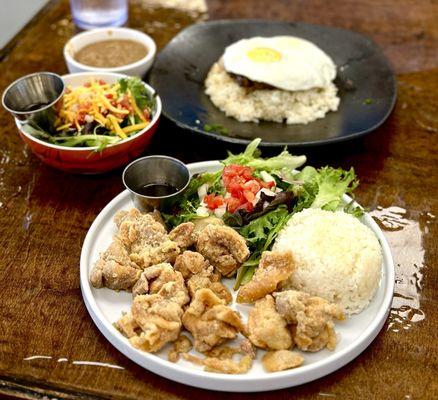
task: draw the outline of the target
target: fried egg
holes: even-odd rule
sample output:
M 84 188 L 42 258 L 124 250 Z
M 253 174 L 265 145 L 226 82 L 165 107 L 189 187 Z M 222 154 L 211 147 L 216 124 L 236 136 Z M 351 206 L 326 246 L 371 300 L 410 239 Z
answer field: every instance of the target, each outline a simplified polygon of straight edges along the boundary
M 253 81 L 260 82 L 288 91 L 299 91 L 328 86 L 336 75 L 336 66 L 330 57 L 318 47 L 309 41 L 300 38 L 289 36 L 279 36 L 275 37 L 256 37 L 239 40 L 226 48 L 223 57 L 224 68 L 227 72 L 243 76 Z

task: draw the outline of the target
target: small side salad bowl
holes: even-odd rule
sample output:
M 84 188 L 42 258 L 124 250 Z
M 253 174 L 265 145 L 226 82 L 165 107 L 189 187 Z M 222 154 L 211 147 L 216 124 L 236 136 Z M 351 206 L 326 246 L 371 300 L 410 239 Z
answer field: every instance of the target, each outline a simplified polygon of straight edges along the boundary
M 104 146 L 72 147 L 51 143 L 33 135 L 16 117 L 15 121 L 20 135 L 24 142 L 29 146 L 33 153 L 45 163 L 55 168 L 72 173 L 85 174 L 94 174 L 103 173 L 124 166 L 134 159 L 139 157 L 147 148 L 157 128 L 162 109 L 161 101 L 152 87 L 142 82 L 152 101 L 151 119 L 147 126 L 135 133 L 115 143 L 110 143 Z M 123 78 L 130 78 L 125 75 L 113 73 L 86 72 L 74 74 L 64 75 L 63 78 L 66 88 L 83 86 L 91 80 L 104 82 L 111 85 Z

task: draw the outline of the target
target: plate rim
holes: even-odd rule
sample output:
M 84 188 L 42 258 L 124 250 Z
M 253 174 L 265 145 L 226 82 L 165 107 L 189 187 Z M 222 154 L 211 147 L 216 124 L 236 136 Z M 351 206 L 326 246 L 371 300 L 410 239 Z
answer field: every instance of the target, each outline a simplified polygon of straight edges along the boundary
M 380 228 L 369 214 L 364 214 L 382 246 L 383 265 L 382 272 L 386 274 L 386 286 L 381 308 L 367 327 L 355 340 L 337 353 L 333 353 L 324 359 L 311 364 L 302 366 L 298 369 L 287 370 L 266 375 L 262 377 L 252 378 L 242 375 L 229 375 L 188 369 L 160 358 L 152 354 L 143 352 L 132 347 L 127 341 L 105 317 L 99 307 L 92 293 L 89 277 L 88 255 L 93 244 L 92 239 L 99 226 L 113 207 L 130 195 L 126 189 L 112 199 L 99 213 L 88 230 L 81 250 L 80 265 L 80 281 L 81 293 L 88 312 L 97 328 L 114 347 L 128 358 L 147 370 L 174 381 L 199 388 L 228 392 L 260 392 L 291 387 L 306 383 L 330 374 L 348 363 L 364 351 L 380 332 L 388 316 L 393 297 L 395 272 L 393 260 L 389 245 Z M 220 161 L 205 161 L 188 164 L 189 170 L 212 169 L 220 166 Z M 350 201 L 350 197 L 345 194 L 345 200 Z
M 378 123 L 367 129 L 344 136 L 338 137 L 334 137 L 321 140 L 314 140 L 302 142 L 276 142 L 264 141 L 259 145 L 262 147 L 272 148 L 288 146 L 289 147 L 314 147 L 334 144 L 356 139 L 364 136 L 377 129 L 385 123 L 393 111 L 398 97 L 398 91 L 397 82 L 393 67 L 379 46 L 369 37 L 358 32 L 344 28 L 314 24 L 298 21 L 276 21 L 265 19 L 217 19 L 219 20 L 206 21 L 186 27 L 170 40 L 162 50 L 158 54 L 149 74 L 149 81 L 152 86 L 155 86 L 153 80 L 157 65 L 164 51 L 175 42 L 179 41 L 181 36 L 193 29 L 205 26 L 218 25 L 232 25 L 252 23 L 277 24 L 285 24 L 301 26 L 311 26 L 329 30 L 336 30 L 352 33 L 372 44 L 373 48 L 381 57 L 387 68 L 391 73 L 391 84 L 394 95 L 392 97 L 390 106 L 386 114 Z M 180 128 L 188 131 L 193 132 L 197 135 L 206 136 L 212 139 L 223 142 L 232 144 L 247 145 L 253 139 L 247 139 L 223 135 L 213 132 L 208 132 L 196 126 L 189 125 L 169 115 L 163 99 L 162 114 Z

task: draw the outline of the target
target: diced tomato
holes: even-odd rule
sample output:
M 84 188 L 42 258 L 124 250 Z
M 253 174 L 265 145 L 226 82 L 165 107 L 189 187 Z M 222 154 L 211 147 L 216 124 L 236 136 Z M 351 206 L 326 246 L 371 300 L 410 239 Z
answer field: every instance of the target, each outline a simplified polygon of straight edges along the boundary
M 253 179 L 251 180 L 246 182 L 243 186 L 245 189 L 249 190 L 253 193 L 255 194 L 260 190 L 262 186 L 257 180 Z
M 126 95 L 124 95 L 122 99 L 119 101 L 119 105 L 124 109 L 128 110 L 131 114 L 134 111 L 129 99 L 130 98 Z
M 224 204 L 224 200 L 222 196 L 220 195 L 208 194 L 210 195 L 206 195 L 203 200 L 206 204 L 209 209 L 214 210 Z
M 208 208 L 211 208 L 213 205 L 214 200 L 214 196 L 213 194 L 209 194 L 209 195 L 204 196 L 203 202 L 207 205 Z
M 238 182 L 234 181 L 231 181 L 226 187 L 227 191 L 231 193 L 232 196 L 237 197 L 238 197 L 238 193 L 242 191 L 242 184 Z
M 148 108 L 145 108 L 143 111 L 143 116 L 144 116 L 146 120 L 150 120 L 150 112 Z
M 251 212 L 254 208 L 254 207 L 253 203 L 249 202 L 245 203 L 242 207 L 245 209 L 247 210 L 245 211 Z
M 271 189 L 275 185 L 275 181 L 265 182 L 253 175 L 253 168 L 235 164 L 232 164 L 224 167 L 222 178 L 226 191 L 232 196 L 226 199 L 227 211 L 232 213 L 239 209 L 245 210 L 249 212 L 253 210 L 254 206 L 253 202 L 257 193 L 263 188 Z
M 223 205 L 224 204 L 224 200 L 222 196 L 218 195 L 220 196 L 216 196 L 214 200 L 214 204 L 215 208 L 217 208 Z
M 245 181 L 251 179 L 253 176 L 253 170 L 252 168 L 234 164 L 224 167 L 223 176 L 225 178 L 232 178 L 236 176 L 242 177 Z
M 244 179 L 249 180 L 253 178 L 253 169 L 249 167 L 243 167 L 243 169 L 241 170 L 239 175 L 243 177 Z
M 227 209 L 230 213 L 234 213 L 241 204 L 240 200 L 239 199 L 234 197 L 231 197 L 226 199 Z
M 83 125 L 85 122 L 85 116 L 86 114 L 82 112 L 79 112 L 77 118 L 77 122 L 81 125 Z
M 261 184 L 263 188 L 271 189 L 274 185 L 275 187 L 275 181 L 263 182 L 265 181 L 260 181 Z
M 255 194 L 251 191 L 249 190 L 245 190 L 244 189 L 243 194 L 245 198 L 248 202 L 252 202 L 255 198 Z
M 111 94 L 105 94 L 105 97 L 109 99 L 113 99 L 113 95 Z
M 84 87 L 88 87 L 87 88 L 91 87 L 91 83 L 90 82 L 86 82 L 84 85 Z

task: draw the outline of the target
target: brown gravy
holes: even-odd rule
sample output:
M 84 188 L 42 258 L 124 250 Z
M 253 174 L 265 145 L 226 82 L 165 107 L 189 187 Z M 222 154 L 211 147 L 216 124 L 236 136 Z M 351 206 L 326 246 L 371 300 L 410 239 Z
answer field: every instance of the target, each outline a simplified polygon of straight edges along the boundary
M 140 43 L 132 40 L 127 40 L 115 39 L 113 40 L 106 40 L 90 44 L 84 47 L 74 55 L 74 59 L 82 64 L 94 67 L 103 68 L 112 68 L 127 65 L 135 62 L 141 59 L 147 55 L 148 51 L 147 47 Z

